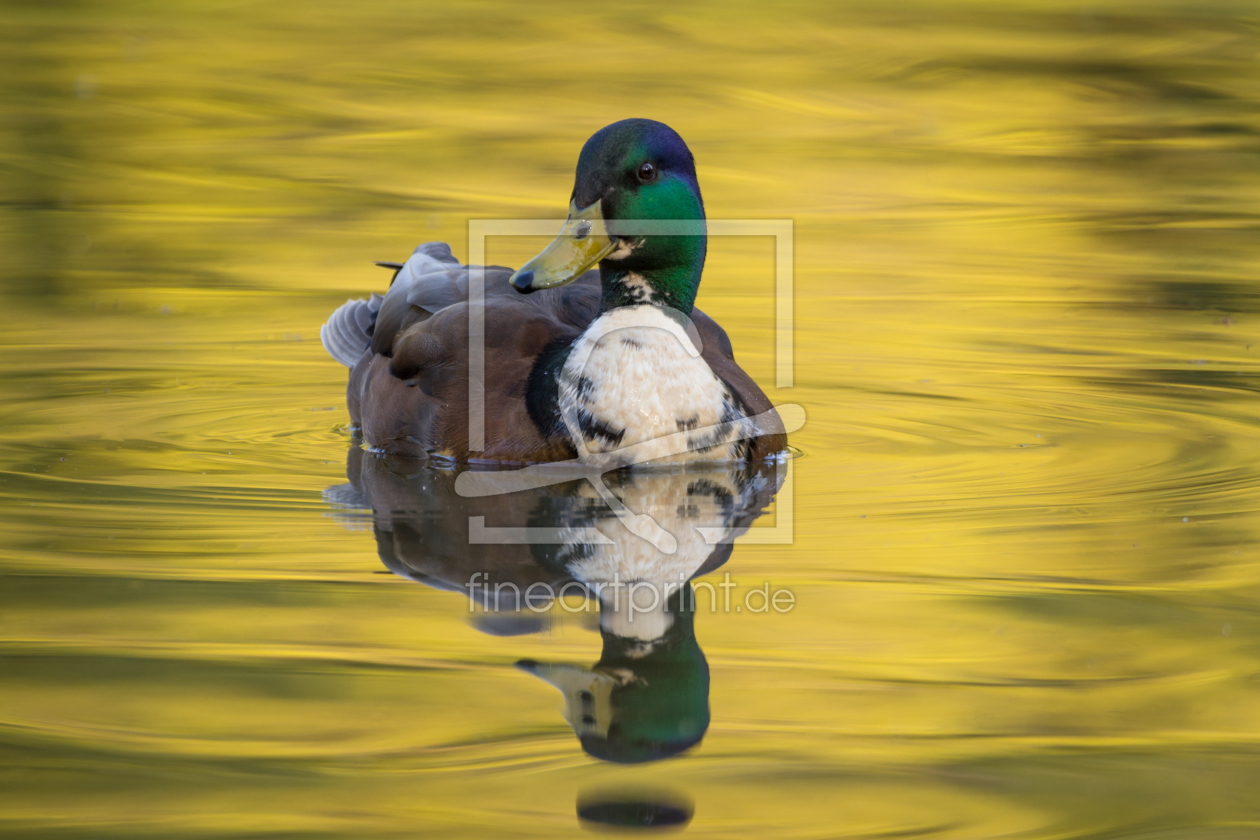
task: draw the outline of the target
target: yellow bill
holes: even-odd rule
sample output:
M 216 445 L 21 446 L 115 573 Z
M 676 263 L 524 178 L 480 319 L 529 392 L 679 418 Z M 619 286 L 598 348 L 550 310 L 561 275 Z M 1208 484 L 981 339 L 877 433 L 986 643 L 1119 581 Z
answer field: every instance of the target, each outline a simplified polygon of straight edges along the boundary
M 597 735 L 605 739 L 612 720 L 611 694 L 620 683 L 613 676 L 595 670 L 572 665 L 540 663 L 532 660 L 523 660 L 515 664 L 518 668 L 534 675 L 561 691 L 566 700 L 565 717 L 579 737 L 586 735 Z
M 511 284 L 523 294 L 542 289 L 561 286 L 573 281 L 595 265 L 616 247 L 617 241 L 607 231 L 602 214 L 601 202 L 597 200 L 583 209 L 571 203 L 569 216 L 559 236 L 543 251 L 515 272 L 510 279 Z

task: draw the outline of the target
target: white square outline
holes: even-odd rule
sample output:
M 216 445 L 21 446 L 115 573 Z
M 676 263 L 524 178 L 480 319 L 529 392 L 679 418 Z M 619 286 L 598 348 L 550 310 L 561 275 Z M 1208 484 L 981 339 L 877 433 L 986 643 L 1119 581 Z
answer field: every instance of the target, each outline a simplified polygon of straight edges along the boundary
M 695 220 L 617 220 L 618 235 L 772 236 L 775 241 L 775 385 L 779 390 L 794 387 L 794 300 L 793 296 L 794 222 L 789 219 L 712 219 L 702 222 Z M 468 232 L 469 295 L 468 302 L 469 369 L 469 453 L 484 451 L 485 446 L 485 324 L 484 319 L 486 238 L 490 236 L 556 236 L 568 219 L 469 219 Z M 779 463 L 777 468 L 785 471 L 783 483 L 776 495 L 776 525 L 766 528 L 749 528 L 736 539 L 743 544 L 790 544 L 793 540 L 794 481 L 790 458 Z M 485 527 L 483 518 L 470 518 L 470 541 L 476 530 L 478 544 L 488 540 L 497 542 L 496 529 Z M 513 543 L 521 537 L 505 533 L 497 536 Z

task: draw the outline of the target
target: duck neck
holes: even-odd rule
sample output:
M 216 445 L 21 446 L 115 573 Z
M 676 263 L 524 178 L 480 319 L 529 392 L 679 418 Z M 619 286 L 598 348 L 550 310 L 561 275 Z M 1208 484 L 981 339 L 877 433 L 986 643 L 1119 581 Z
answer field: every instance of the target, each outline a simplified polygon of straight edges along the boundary
M 704 265 L 706 244 L 704 235 L 643 238 L 625 258 L 603 260 L 600 264 L 602 290 L 601 313 L 621 307 L 649 304 L 675 311 L 689 317 L 693 308 Z

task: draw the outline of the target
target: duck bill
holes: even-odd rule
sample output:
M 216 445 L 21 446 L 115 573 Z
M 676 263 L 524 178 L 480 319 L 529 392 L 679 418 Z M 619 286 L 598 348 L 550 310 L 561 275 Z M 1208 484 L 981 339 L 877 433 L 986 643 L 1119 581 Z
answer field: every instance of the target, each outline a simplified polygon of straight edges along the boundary
M 608 233 L 602 214 L 601 201 L 597 200 L 583 209 L 571 203 L 569 216 L 559 236 L 543 251 L 515 272 L 510 279 L 511 284 L 522 293 L 561 286 L 570 283 L 594 266 L 616 247 L 617 240 Z
M 613 676 L 594 670 L 572 665 L 541 663 L 531 660 L 521 660 L 515 666 L 541 679 L 560 691 L 566 700 L 565 717 L 578 736 L 595 735 L 606 738 L 612 717 L 611 695 L 619 683 Z

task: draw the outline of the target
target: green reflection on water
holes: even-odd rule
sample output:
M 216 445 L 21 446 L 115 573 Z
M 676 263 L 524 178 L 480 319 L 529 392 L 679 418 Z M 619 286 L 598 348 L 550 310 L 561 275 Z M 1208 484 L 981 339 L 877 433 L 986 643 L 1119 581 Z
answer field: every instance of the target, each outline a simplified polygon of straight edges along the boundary
M 371 4 L 8 4 L 0 11 L 1 349 L 0 832 L 13 836 L 469 836 L 579 833 L 574 807 L 584 790 L 661 788 L 694 805 L 692 834 L 779 836 L 1248 836 L 1260 818 L 1257 806 L 1257 490 L 1260 48 L 1252 4 L 1167 2 L 636 7 Z M 740 361 L 775 400 L 807 407 L 795 477 L 795 544 L 738 546 L 724 569 L 742 582 L 792 588 L 798 605 L 789 615 L 699 614 L 695 631 L 709 665 L 711 722 L 702 744 L 681 758 L 634 768 L 603 764 L 582 753 L 550 687 L 510 667 L 521 658 L 590 665 L 602 646 L 586 616 L 548 620 L 544 635 L 494 636 L 473 629 L 464 599 L 383 573 L 370 519 L 335 512 L 321 493 L 344 480 L 344 372 L 317 345 L 318 326 L 337 303 L 384 286 L 372 259 L 402 259 L 420 240 L 447 239 L 464 258 L 468 218 L 553 218 L 565 205 L 579 145 L 599 126 L 632 115 L 670 122 L 694 148 L 709 217 L 795 219 L 797 388 L 774 392 L 771 241 L 714 239 L 698 304 L 729 330 Z M 518 266 L 547 240 L 491 240 L 489 261 Z

